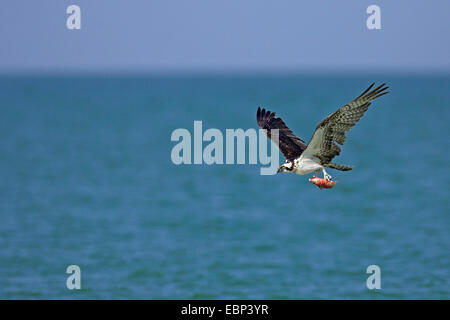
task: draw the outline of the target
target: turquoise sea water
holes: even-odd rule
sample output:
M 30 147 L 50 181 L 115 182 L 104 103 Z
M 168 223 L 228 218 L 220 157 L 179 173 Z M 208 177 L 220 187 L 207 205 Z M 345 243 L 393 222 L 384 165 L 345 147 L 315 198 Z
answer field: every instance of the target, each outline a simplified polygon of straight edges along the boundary
M 450 77 L 379 75 L 373 77 L 264 75 L 258 76 L 152 76 L 0 77 L 0 299 L 182 299 L 249 298 L 262 299 L 450 299 L 449 125 L 450 119 Z M 169 154 L 175 143 L 170 141 L 171 132 L 178 127 L 193 130 L 193 120 L 203 120 L 203 128 L 256 128 L 255 113 L 259 105 L 275 110 L 296 134 L 308 141 L 317 123 L 340 106 L 357 96 L 373 81 L 389 83 L 392 93 L 377 100 L 358 124 L 350 132 L 342 153 L 334 162 L 356 166 L 352 172 L 329 171 L 339 182 L 334 189 L 321 191 L 307 181 L 308 176 L 284 175 L 260 176 L 260 165 L 173 165 Z M 66 267 L 73 264 L 81 266 L 82 290 L 66 289 Z M 368 291 L 366 268 L 373 263 L 381 268 L 381 290 Z

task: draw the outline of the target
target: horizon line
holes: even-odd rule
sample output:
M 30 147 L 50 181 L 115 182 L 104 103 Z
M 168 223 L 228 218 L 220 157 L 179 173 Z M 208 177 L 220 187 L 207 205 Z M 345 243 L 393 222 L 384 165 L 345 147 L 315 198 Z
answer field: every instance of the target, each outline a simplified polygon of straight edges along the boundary
M 322 76 L 326 75 L 333 76 L 342 76 L 342 75 L 359 77 L 364 76 L 389 75 L 398 76 L 416 75 L 431 76 L 450 76 L 450 69 L 436 68 L 419 68 L 415 69 L 399 68 L 379 68 L 375 69 L 371 68 L 230 68 L 226 69 L 220 68 L 148 68 L 141 69 L 133 68 L 116 68 L 112 69 L 102 68 L 71 68 L 67 69 L 51 68 L 28 68 L 26 69 L 0 69 L 0 76 L 145 76 L 230 76 L 234 75 L 245 76 L 260 76 L 269 75 L 290 76 L 313 75 Z

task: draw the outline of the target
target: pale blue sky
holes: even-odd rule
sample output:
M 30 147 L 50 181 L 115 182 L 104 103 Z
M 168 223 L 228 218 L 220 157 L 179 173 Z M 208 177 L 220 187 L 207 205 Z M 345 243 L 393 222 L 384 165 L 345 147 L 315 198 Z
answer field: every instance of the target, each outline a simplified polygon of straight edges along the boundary
M 326 0 L 275 0 L 145 0 L 2 0 L 0 14 L 0 72 L 23 71 L 138 71 L 142 72 L 163 71 L 246 71 L 250 70 L 323 71 L 345 71 L 362 70 L 385 71 L 437 71 L 450 72 L 450 0 L 383 0 Z M 66 26 L 66 7 L 72 4 L 80 5 L 82 14 L 82 30 L 68 30 Z M 382 30 L 367 30 L 366 25 L 366 7 L 374 3 L 381 7 Z

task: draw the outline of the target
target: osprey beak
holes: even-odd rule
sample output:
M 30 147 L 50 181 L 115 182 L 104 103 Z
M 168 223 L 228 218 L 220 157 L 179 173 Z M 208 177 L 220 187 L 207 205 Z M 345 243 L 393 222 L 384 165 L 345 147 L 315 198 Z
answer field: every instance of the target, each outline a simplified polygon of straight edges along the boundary
M 277 169 L 277 173 L 280 173 L 281 172 L 280 167 Z

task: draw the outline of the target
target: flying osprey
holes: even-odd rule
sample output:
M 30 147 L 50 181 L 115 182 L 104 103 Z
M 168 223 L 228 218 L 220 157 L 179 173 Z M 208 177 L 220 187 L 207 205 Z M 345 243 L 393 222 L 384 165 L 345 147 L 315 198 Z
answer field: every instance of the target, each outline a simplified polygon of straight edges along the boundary
M 272 139 L 270 130 L 275 129 L 279 129 L 279 141 L 274 141 L 279 147 L 287 161 L 279 167 L 277 172 L 294 172 L 300 175 L 308 174 L 315 171 L 313 178 L 315 178 L 321 169 L 325 179 L 331 181 L 331 176 L 326 172 L 325 167 L 331 168 L 343 171 L 348 171 L 353 168 L 343 165 L 331 163 L 331 159 L 340 154 L 341 149 L 336 143 L 343 145 L 346 138 L 345 132 L 349 131 L 363 115 L 370 105 L 371 101 L 387 93 L 385 83 L 370 91 L 375 83 L 365 90 L 362 94 L 330 115 L 318 124 L 312 137 L 307 145 L 288 128 L 281 118 L 275 118 L 275 112 L 267 111 L 259 107 L 257 111 L 257 122 L 260 128 L 264 129 L 267 136 Z

